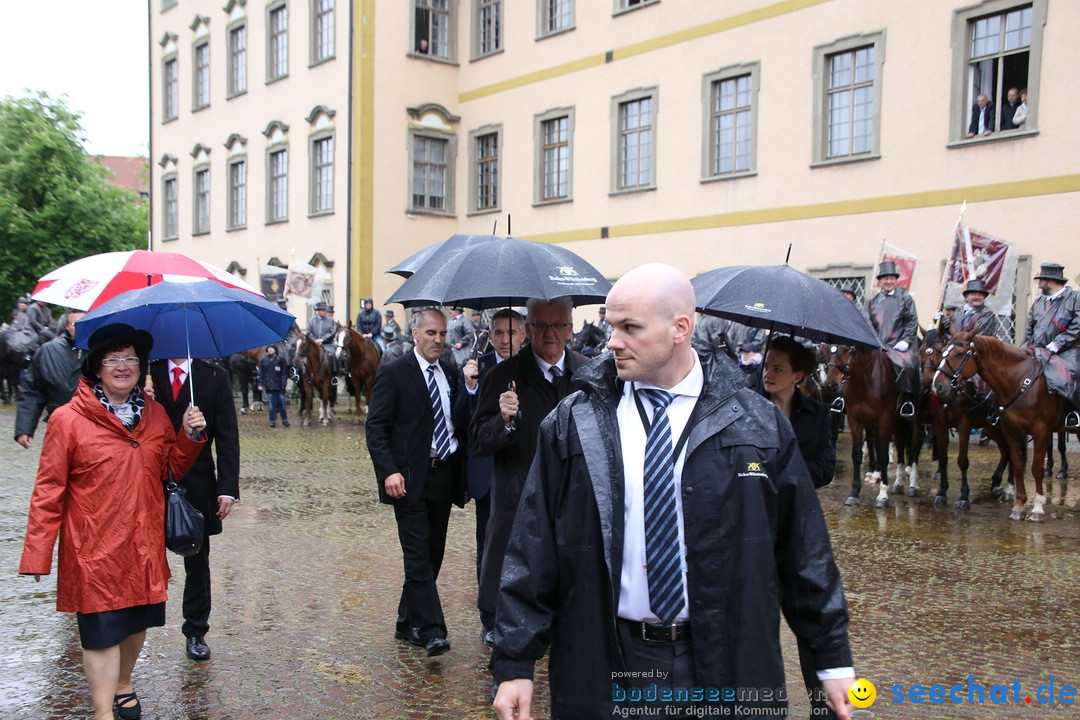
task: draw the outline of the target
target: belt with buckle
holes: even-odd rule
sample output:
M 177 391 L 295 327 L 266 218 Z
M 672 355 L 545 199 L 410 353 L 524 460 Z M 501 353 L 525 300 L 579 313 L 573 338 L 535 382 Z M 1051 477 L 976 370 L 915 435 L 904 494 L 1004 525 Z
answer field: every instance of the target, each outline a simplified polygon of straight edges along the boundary
M 429 464 L 431 469 L 438 469 L 448 464 L 448 460 L 441 459 L 437 457 L 432 457 Z
M 619 621 L 628 627 L 633 637 L 638 637 L 647 642 L 656 643 L 670 643 L 689 640 L 690 635 L 690 622 L 680 622 L 668 624 L 662 623 L 652 623 L 628 620 L 620 618 Z

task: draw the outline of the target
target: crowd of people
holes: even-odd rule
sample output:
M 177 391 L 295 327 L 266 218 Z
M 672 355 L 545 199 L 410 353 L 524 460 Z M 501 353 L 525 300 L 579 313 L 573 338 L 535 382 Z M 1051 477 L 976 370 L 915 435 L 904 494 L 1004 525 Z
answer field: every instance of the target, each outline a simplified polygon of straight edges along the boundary
M 831 482 L 837 461 L 828 408 L 798 388 L 817 369 L 818 357 L 804 341 L 696 313 L 690 280 L 673 266 L 654 264 L 632 270 L 615 283 L 599 316 L 607 352 L 594 360 L 570 349 L 574 309 L 570 299 L 531 299 L 524 309 L 466 316 L 465 308 L 415 308 L 403 332 L 391 309 L 380 315 L 366 298 L 354 326 L 386 355 L 373 385 L 365 435 L 381 502 L 392 506 L 401 548 L 404 575 L 393 636 L 434 657 L 453 650 L 438 586 L 452 507 L 475 503 L 476 603 L 483 642 L 491 648 L 492 699 L 498 718 L 530 717 L 534 663 L 549 652 L 552 714 L 561 718 L 609 716 L 624 697 L 643 697 L 667 717 L 690 717 L 699 707 L 731 704 L 725 689 L 784 687 L 778 635 L 781 615 L 796 635 L 803 678 L 817 715 L 849 718 L 848 688 L 856 676 L 847 635 L 848 610 L 815 490 Z M 209 543 L 239 498 L 239 441 L 230 375 L 214 362 L 181 358 L 148 362 L 152 338 L 127 326 L 107 326 L 90 338 L 88 353 L 74 348 L 74 325 L 81 311 L 70 310 L 61 321 L 59 334 L 35 352 L 20 392 L 14 440 L 30 448 L 43 412 L 49 417 L 19 573 L 38 577 L 51 571 L 53 546 L 60 537 L 58 611 L 76 612 L 96 717 L 139 718 L 141 706 L 130 676 L 148 627 L 164 625 L 163 477 L 177 478 L 208 521 L 202 549 L 185 560 L 182 631 L 191 660 L 207 660 L 211 605 Z M 916 402 L 920 328 L 913 299 L 900 286 L 896 263 L 884 260 L 877 269 L 878 290 L 860 309 L 897 368 L 901 416 Z M 1080 300 L 1057 263 L 1045 263 L 1036 277 L 1041 293 L 1031 306 L 1022 345 L 1043 347 L 1066 363 L 1075 378 L 1080 358 Z M 1000 329 L 983 279 L 972 279 L 963 290 L 964 307 L 946 308 L 931 332 L 996 334 Z M 269 422 L 289 426 L 284 395 L 289 367 L 279 348 L 270 345 L 258 366 L 259 383 L 269 399 Z M 329 305 L 319 302 L 307 329 L 331 357 L 339 328 Z M 744 711 L 780 718 L 787 704 L 781 697 L 757 694 L 737 699 Z M 1050 391 L 1076 396 L 1075 384 Z M 32 320 L 48 327 L 52 314 Z M 853 286 L 841 289 L 856 303 Z

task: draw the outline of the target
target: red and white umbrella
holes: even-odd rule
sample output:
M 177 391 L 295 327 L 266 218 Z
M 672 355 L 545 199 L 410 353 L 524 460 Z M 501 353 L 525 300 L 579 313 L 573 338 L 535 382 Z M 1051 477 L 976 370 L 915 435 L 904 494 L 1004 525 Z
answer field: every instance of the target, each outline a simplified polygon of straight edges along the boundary
M 36 300 L 74 309 L 91 310 L 124 292 L 164 282 L 191 282 L 210 279 L 230 288 L 238 288 L 262 297 L 262 292 L 222 269 L 179 253 L 136 250 L 97 254 L 76 260 L 41 277 L 31 297 Z

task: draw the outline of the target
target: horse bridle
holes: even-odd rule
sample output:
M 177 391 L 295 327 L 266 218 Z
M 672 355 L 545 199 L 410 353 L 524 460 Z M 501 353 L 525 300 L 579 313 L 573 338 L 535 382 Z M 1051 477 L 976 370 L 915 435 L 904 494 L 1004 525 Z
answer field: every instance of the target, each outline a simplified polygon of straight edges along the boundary
M 970 340 L 959 367 L 950 376 L 948 371 L 953 370 L 948 363 L 950 352 L 957 347 L 955 343 L 950 343 L 943 352 L 941 363 L 937 370 L 950 377 L 950 388 L 957 389 L 961 383 L 960 377 L 968 361 L 973 360 L 976 367 L 976 374 L 981 374 L 982 371 L 975 345 L 975 340 Z M 988 415 L 988 423 L 992 426 L 997 426 L 1003 413 L 1017 402 L 1030 388 L 1041 372 L 1042 367 L 1035 357 L 1031 354 L 1031 368 L 1027 376 L 1021 383 L 1019 388 L 1010 400 L 1003 404 L 999 404 L 995 410 Z

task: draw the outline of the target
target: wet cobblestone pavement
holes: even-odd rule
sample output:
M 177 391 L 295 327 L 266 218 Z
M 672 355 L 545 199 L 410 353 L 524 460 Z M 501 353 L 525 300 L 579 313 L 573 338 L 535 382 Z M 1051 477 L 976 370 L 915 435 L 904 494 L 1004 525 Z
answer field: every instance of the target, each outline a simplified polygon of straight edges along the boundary
M 487 660 L 475 607 L 472 506 L 452 514 L 446 560 L 439 583 L 453 650 L 437 659 L 427 659 L 420 649 L 392 638 L 402 564 L 391 510 L 379 505 L 362 432 L 345 413 L 329 427 L 268 429 L 263 413 L 240 416 L 242 443 L 242 499 L 211 546 L 215 606 L 207 639 L 213 658 L 201 664 L 187 660 L 179 628 L 183 565 L 173 554 L 167 627 L 151 630 L 134 678 L 147 720 L 223 720 L 385 718 L 491 718 Z M 852 611 L 851 633 L 857 671 L 877 686 L 878 698 L 872 709 L 878 718 L 1007 718 L 1080 717 L 1080 705 L 1039 705 L 1035 693 L 1040 685 L 1080 686 L 1080 514 L 1070 510 L 1080 498 L 1080 481 L 1052 481 L 1047 519 L 1042 525 L 1007 521 L 1009 507 L 989 498 L 988 480 L 973 480 L 973 510 L 963 513 L 933 508 L 929 464 L 923 466 L 922 498 L 895 497 L 887 510 L 872 508 L 873 486 L 864 487 L 862 507 L 844 508 L 851 464 L 842 458 L 836 483 L 820 492 Z M 74 615 L 55 613 L 55 575 L 36 583 L 16 574 L 41 437 L 28 452 L 11 441 L 15 406 L 0 406 L 0 605 L 0 718 L 14 720 L 91 718 Z M 931 703 L 894 705 L 892 686 L 966 684 L 969 674 L 989 692 L 991 685 L 1020 683 L 1020 705 Z M 808 717 L 791 636 L 783 631 L 793 717 Z M 987 478 L 994 448 L 974 448 L 973 478 Z M 546 714 L 546 698 L 533 711 Z

